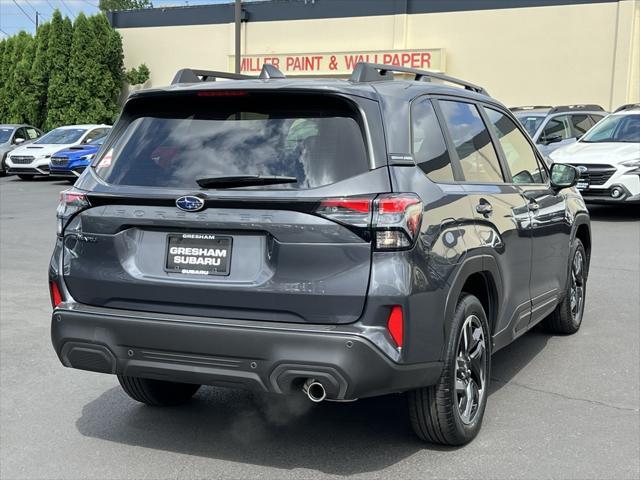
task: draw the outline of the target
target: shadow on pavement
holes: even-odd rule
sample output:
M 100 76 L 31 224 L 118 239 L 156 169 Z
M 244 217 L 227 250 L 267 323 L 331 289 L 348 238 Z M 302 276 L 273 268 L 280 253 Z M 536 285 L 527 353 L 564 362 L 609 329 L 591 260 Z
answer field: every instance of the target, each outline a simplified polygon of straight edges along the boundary
M 588 209 L 592 220 L 602 221 L 617 222 L 631 221 L 640 220 L 640 205 L 589 205 Z
M 411 432 L 404 395 L 392 395 L 349 403 L 330 403 L 313 404 L 303 395 L 288 397 L 209 387 L 203 387 L 189 404 L 174 408 L 153 408 L 134 403 L 117 387 L 107 391 L 84 407 L 76 426 L 81 434 L 109 441 L 178 453 L 285 469 L 303 468 L 316 470 L 327 474 L 346 475 L 380 471 L 424 449 L 449 451 L 453 449 L 423 444 Z M 549 337 L 534 330 L 493 356 L 493 380 L 490 394 L 497 391 L 544 349 Z

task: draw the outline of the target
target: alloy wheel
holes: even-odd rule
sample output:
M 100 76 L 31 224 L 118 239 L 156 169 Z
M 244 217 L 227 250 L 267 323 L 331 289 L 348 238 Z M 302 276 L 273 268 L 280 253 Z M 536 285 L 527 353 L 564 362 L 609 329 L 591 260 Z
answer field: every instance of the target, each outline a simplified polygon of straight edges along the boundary
M 570 306 L 572 319 L 575 324 L 580 324 L 583 311 L 585 292 L 584 277 L 584 257 L 581 250 L 577 250 L 574 256 L 571 268 L 570 294 Z
M 462 423 L 471 424 L 476 418 L 486 394 L 486 340 L 480 319 L 475 315 L 470 315 L 465 320 L 458 343 L 458 350 L 456 364 L 455 386 L 457 407 Z

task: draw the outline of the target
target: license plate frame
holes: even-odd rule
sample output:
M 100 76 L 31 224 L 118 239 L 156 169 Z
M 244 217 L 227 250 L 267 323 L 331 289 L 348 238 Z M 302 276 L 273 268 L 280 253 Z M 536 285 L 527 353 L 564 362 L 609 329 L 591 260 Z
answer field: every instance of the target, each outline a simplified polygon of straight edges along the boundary
M 184 275 L 215 276 L 226 276 L 230 275 L 231 258 L 233 250 L 233 238 L 228 235 L 193 233 L 169 233 L 167 236 L 164 266 L 166 272 Z M 181 251 L 172 250 L 172 247 L 186 249 Z M 177 262 L 175 257 L 181 257 L 181 261 Z M 196 259 L 191 264 L 190 258 Z M 189 251 L 195 249 L 199 252 Z M 202 259 L 201 263 L 198 259 Z

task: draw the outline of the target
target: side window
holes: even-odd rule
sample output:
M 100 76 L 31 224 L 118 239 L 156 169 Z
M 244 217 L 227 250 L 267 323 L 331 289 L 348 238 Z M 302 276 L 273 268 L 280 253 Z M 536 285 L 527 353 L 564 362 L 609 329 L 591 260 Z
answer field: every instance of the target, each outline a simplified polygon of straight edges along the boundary
M 571 116 L 571 119 L 574 130 L 574 136 L 579 137 L 583 135 L 595 124 L 592 119 L 588 115 L 582 114 L 576 114 Z
M 86 137 L 83 142 L 84 143 L 92 143 L 95 139 L 103 136 L 105 132 L 106 129 L 102 128 L 98 128 L 93 130 L 86 136 Z
M 496 152 L 487 129 L 475 105 L 467 103 L 452 101 L 440 101 L 446 124 L 456 149 L 464 175 L 465 180 L 490 183 L 504 183 L 504 178 Z
M 594 124 L 594 125 L 603 119 L 605 117 L 602 115 L 597 115 L 591 114 L 590 116 Z
M 534 151 L 522 132 L 518 129 L 515 123 L 508 117 L 502 113 L 492 109 L 485 108 L 488 117 L 492 128 L 500 143 L 505 155 L 508 167 L 512 175 L 513 183 L 546 183 L 546 172 L 543 167 L 539 164 Z
M 417 165 L 433 182 L 454 182 L 454 175 L 449 154 L 442 131 L 436 116 L 433 105 L 429 99 L 423 98 L 415 101 L 412 106 L 412 152 Z
M 550 119 L 546 125 L 540 137 L 540 141 L 553 143 L 554 142 L 561 141 L 573 137 L 568 114 Z
M 35 139 L 39 137 L 39 133 L 38 132 L 35 128 L 29 127 L 27 129 L 26 127 L 26 132 L 29 139 L 31 140 Z
M 24 128 L 19 128 L 16 132 L 14 136 L 13 142 L 16 143 L 17 143 L 18 140 L 26 141 L 27 139 L 26 133 Z

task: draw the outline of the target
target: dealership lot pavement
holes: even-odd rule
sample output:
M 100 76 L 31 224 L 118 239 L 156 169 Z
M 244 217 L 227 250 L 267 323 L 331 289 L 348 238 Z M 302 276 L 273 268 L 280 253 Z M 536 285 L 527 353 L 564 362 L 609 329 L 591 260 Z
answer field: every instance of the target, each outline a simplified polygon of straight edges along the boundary
M 608 478 L 640 478 L 640 209 L 592 208 L 594 247 L 583 328 L 573 337 L 553 337 L 534 330 L 494 356 L 491 393 L 482 431 L 474 443 L 459 449 L 428 447 L 412 437 L 401 395 L 344 404 L 326 403 L 312 406 L 306 398 L 286 398 L 204 387 L 188 406 L 172 409 L 154 409 L 138 405 L 121 392 L 115 377 L 67 369 L 60 365 L 49 343 L 50 306 L 46 280 L 48 262 L 55 234 L 55 210 L 59 191 L 67 188 L 67 183 L 48 179 L 26 183 L 9 176 L 0 180 L 0 479 L 26 478 L 112 478 L 314 478 L 351 476 L 365 478 Z

